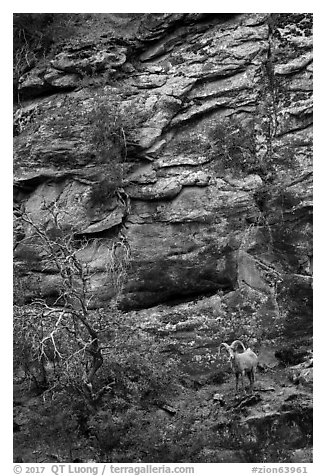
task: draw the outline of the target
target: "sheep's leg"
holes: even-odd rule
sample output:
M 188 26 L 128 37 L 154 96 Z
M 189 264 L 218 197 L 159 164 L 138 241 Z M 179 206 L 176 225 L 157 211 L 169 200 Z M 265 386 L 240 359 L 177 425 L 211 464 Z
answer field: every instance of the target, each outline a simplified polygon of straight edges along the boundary
M 248 376 L 250 384 L 250 392 L 254 391 L 253 390 L 254 382 L 255 379 L 254 370 L 252 369 L 248 372 Z
M 252 370 L 250 370 L 247 372 L 247 376 L 249 381 L 249 392 L 253 391 L 252 390 L 252 383 L 253 385 L 252 376 Z
M 242 387 L 242 391 L 245 391 L 245 387 L 244 380 L 245 371 L 242 371 L 241 374 Z
M 255 379 L 255 369 L 252 369 L 251 374 L 251 386 L 252 390 L 253 390 Z
M 239 378 L 239 373 L 237 373 L 235 374 L 236 380 L 236 392 L 238 392 L 238 388 Z
M 251 371 L 249 370 L 250 371 L 246 371 L 246 374 L 248 378 L 249 382 L 249 390 L 250 392 L 251 384 Z

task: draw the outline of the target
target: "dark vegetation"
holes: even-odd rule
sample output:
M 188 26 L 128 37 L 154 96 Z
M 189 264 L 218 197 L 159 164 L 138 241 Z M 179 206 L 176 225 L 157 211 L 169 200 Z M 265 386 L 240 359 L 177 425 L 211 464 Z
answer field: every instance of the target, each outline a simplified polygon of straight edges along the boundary
M 53 39 L 50 26 L 53 24 L 54 18 L 54 14 L 13 14 L 13 45 L 14 67 L 14 85 L 17 85 L 20 75 L 33 67 L 37 58 L 40 57 L 48 52 L 51 46 Z
M 259 154 L 259 146 L 257 143 L 257 135 L 261 132 L 258 127 L 258 123 L 253 119 L 248 120 L 246 125 L 242 119 L 230 118 L 221 123 L 216 125 L 210 132 L 209 137 L 209 155 L 215 163 L 216 170 L 228 170 L 238 175 L 258 174 L 266 184 L 270 184 L 276 178 L 279 167 L 290 168 L 295 164 L 295 154 L 293 150 L 289 149 L 280 159 L 275 151 L 271 149 L 271 133 L 269 123 L 263 125 L 263 133 L 267 139 L 268 145 L 265 154 Z
M 54 44 L 69 36 L 75 27 L 76 23 L 81 20 L 83 15 L 75 14 L 31 13 L 13 13 L 13 75 L 14 97 L 14 102 L 19 102 L 18 83 L 21 76 L 25 73 L 33 68 L 35 64 L 51 52 Z
M 245 173 L 256 173 L 262 170 L 263 165 L 257 159 L 256 155 L 254 125 L 252 121 L 248 124 L 248 128 L 244 128 L 243 124 L 238 123 L 234 120 L 230 119 L 222 124 L 218 124 L 210 133 L 211 154 L 217 162 L 217 166 L 221 166 L 226 169 L 230 169 Z
M 32 384 L 30 395 L 42 392 L 44 403 L 41 408 L 33 412 L 28 426 L 34 449 L 48 451 L 56 440 L 60 442 L 54 446 L 60 461 L 71 461 L 77 455 L 85 458 L 85 448 L 92 446 L 86 458 L 95 458 L 100 461 L 109 459 L 113 461 L 134 461 L 143 456 L 142 452 L 152 459 L 154 447 L 164 437 L 157 430 L 158 421 L 153 420 L 149 411 L 163 405 L 166 399 L 172 396 L 178 388 L 178 361 L 166 357 L 155 337 L 144 334 L 133 322 L 129 322 L 111 308 L 92 315 L 97 331 L 105 345 L 102 351 L 104 363 L 98 371 L 92 399 L 82 383 L 82 374 L 87 371 L 87 346 L 81 353 L 77 345 L 72 352 L 73 345 L 59 328 L 55 337 L 60 355 L 54 364 L 49 360 L 54 353 L 50 343 L 42 359 L 40 344 L 46 321 L 40 317 L 41 307 L 38 316 L 33 308 L 24 308 L 25 316 L 16 315 L 15 325 L 20 327 L 21 333 L 16 332 L 15 348 L 16 370 L 24 365 L 24 392 L 28 394 L 28 386 Z M 26 435 L 20 434 L 17 443 L 23 453 Z M 24 325 L 28 330 L 23 341 L 21 336 L 25 329 Z M 46 385 L 39 379 L 46 374 Z M 146 435 L 147 443 L 141 440 Z M 31 325 L 31 315 L 33 319 L 34 328 Z M 99 389 L 106 389 L 100 395 Z M 41 365 L 44 371 L 40 372 Z
M 127 155 L 127 150 L 126 133 L 128 134 L 128 127 L 122 117 L 117 108 L 107 106 L 98 101 L 89 115 L 88 120 L 91 125 L 91 135 L 90 139 L 93 146 L 96 162 L 105 164 L 106 168 L 106 176 L 93 186 L 91 197 L 91 202 L 98 205 L 107 202 L 117 191 L 122 186 L 123 178 L 123 164 Z

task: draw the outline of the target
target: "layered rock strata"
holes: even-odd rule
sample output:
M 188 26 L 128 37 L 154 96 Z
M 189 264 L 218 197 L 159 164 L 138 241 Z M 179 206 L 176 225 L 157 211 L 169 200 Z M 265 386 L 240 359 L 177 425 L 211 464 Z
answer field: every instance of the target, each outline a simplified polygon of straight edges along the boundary
M 130 248 L 131 260 L 120 303 L 123 308 L 143 308 L 174 299 L 184 299 L 203 294 L 247 289 L 272 303 L 270 311 L 277 315 L 281 310 L 296 316 L 308 316 L 311 299 L 312 133 L 312 20 L 310 14 L 152 14 L 119 16 L 113 14 L 106 17 L 107 24 L 98 27 L 96 21 L 88 35 L 71 37 L 51 56 L 20 77 L 19 92 L 22 103 L 15 113 L 15 200 L 35 221 L 50 224 L 46 206 L 54 204 L 62 211 L 61 224 L 88 239 L 88 246 L 80 251 L 80 258 L 88 263 L 92 272 L 91 290 L 95 307 L 104 307 L 114 295 L 107 274 L 109 249 L 113 240 L 124 238 Z M 116 108 L 126 131 L 126 153 L 122 160 L 123 176 L 116 193 L 94 201 L 94 189 L 106 180 L 111 181 L 114 150 L 108 149 L 104 159 L 97 156 L 92 139 L 92 114 L 99 104 Z M 53 270 L 45 270 L 36 247 L 18 239 L 15 257 L 27 297 L 55 295 L 59 279 Z M 25 226 L 18 234 L 28 238 L 33 231 Z M 106 26 L 121 35 L 107 35 Z

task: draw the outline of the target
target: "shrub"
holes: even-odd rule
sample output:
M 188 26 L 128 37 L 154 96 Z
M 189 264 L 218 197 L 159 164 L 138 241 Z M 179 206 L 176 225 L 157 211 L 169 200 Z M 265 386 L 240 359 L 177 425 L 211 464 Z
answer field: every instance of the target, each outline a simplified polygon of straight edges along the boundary
M 19 101 L 18 88 L 18 82 L 20 77 L 34 66 L 34 64 L 48 54 L 56 41 L 71 36 L 73 30 L 79 20 L 83 18 L 83 14 L 23 13 L 13 13 L 13 69 L 14 91 L 14 99 Z
M 261 165 L 256 155 L 256 150 L 254 130 L 254 125 L 251 121 L 246 128 L 242 124 L 238 123 L 234 120 L 229 120 L 225 123 L 216 125 L 214 129 L 210 133 L 209 137 L 211 148 L 210 155 L 218 161 L 218 165 L 228 169 L 236 170 L 240 172 L 251 173 L 255 172 L 260 169 Z
M 17 97 L 18 83 L 20 76 L 31 68 L 35 64 L 36 60 L 47 52 L 52 42 L 52 38 L 48 31 L 48 27 L 53 21 L 54 15 L 46 13 L 42 14 L 34 13 L 19 13 L 13 15 L 13 66 L 14 92 Z
M 91 276 L 88 264 L 80 259 L 79 252 L 89 245 L 87 240 L 76 240 L 73 230 L 65 229 L 61 223 L 62 211 L 55 206 L 46 206 L 49 213 L 49 221 L 45 224 L 36 223 L 27 213 L 16 211 L 22 222 L 32 230 L 42 254 L 42 269 L 56 271 L 58 282 L 57 289 L 58 297 L 52 305 L 40 299 L 36 300 L 29 306 L 16 306 L 14 317 L 15 353 L 18 359 L 17 367 L 24 367 L 37 385 L 53 384 L 61 388 L 74 386 L 76 390 L 84 394 L 86 400 L 96 405 L 103 392 L 107 390 L 105 386 L 97 392 L 93 392 L 92 384 L 95 379 L 95 375 L 103 364 L 102 345 L 102 325 L 107 325 L 106 320 L 102 319 L 98 322 L 98 313 L 90 311 L 90 303 L 93 297 L 90 281 Z M 117 294 L 123 285 L 129 250 L 125 242 L 120 241 L 113 243 L 110 254 L 110 262 L 107 269 L 107 282 L 111 284 Z M 37 377 L 41 369 L 41 380 Z
M 93 150 L 97 163 L 105 164 L 106 168 L 105 177 L 94 184 L 91 194 L 90 200 L 92 205 L 104 203 L 108 201 L 122 185 L 123 177 L 123 163 L 127 155 L 126 129 L 124 119 L 115 106 L 108 106 L 104 104 L 99 100 L 96 100 L 95 104 L 88 116 L 88 121 L 91 126 L 91 133 L 90 138 Z
M 262 130 L 266 140 L 267 149 L 263 155 L 258 154 L 257 141 L 256 120 L 252 119 L 244 123 L 234 119 L 229 119 L 224 122 L 216 125 L 209 135 L 210 145 L 210 157 L 216 161 L 216 165 L 218 169 L 222 168 L 230 170 L 234 172 L 248 174 L 255 173 L 260 175 L 266 183 L 273 180 L 277 172 L 290 169 L 295 165 L 296 155 L 295 149 L 284 146 L 280 147 L 272 144 L 271 139 L 270 125 L 266 123 L 259 124 L 259 129 Z
M 88 117 L 89 122 L 92 126 L 91 136 L 91 140 L 97 159 L 101 162 L 107 162 L 108 158 L 110 154 L 110 160 L 119 160 L 126 157 L 126 141 L 124 120 L 118 110 L 117 107 L 104 104 L 98 99 L 93 107 L 93 108 Z

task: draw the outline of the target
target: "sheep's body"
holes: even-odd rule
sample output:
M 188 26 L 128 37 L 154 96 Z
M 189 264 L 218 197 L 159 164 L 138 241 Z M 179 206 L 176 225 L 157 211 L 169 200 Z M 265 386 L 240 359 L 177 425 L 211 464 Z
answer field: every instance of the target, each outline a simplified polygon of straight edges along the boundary
M 229 359 L 232 371 L 235 375 L 236 379 L 236 391 L 238 391 L 239 376 L 241 376 L 242 388 L 244 388 L 244 376 L 247 375 L 250 383 L 250 389 L 252 391 L 255 379 L 255 374 L 258 363 L 258 357 L 250 348 L 246 349 L 245 348 L 241 341 L 236 340 L 229 346 L 228 344 L 222 343 L 219 348 L 223 345 L 227 350 L 229 354 Z M 235 350 L 235 346 L 237 343 L 241 344 L 244 351 L 245 352 L 239 353 Z
M 255 373 L 257 366 L 258 362 L 258 358 L 256 354 L 249 348 L 245 352 L 241 353 L 235 352 L 233 359 L 231 356 L 230 361 L 231 367 L 236 377 L 236 392 L 238 389 L 239 376 L 241 376 L 242 388 L 244 388 L 244 381 L 243 379 L 246 374 L 248 378 L 250 383 L 250 390 L 252 390 L 254 385 L 255 377 Z

